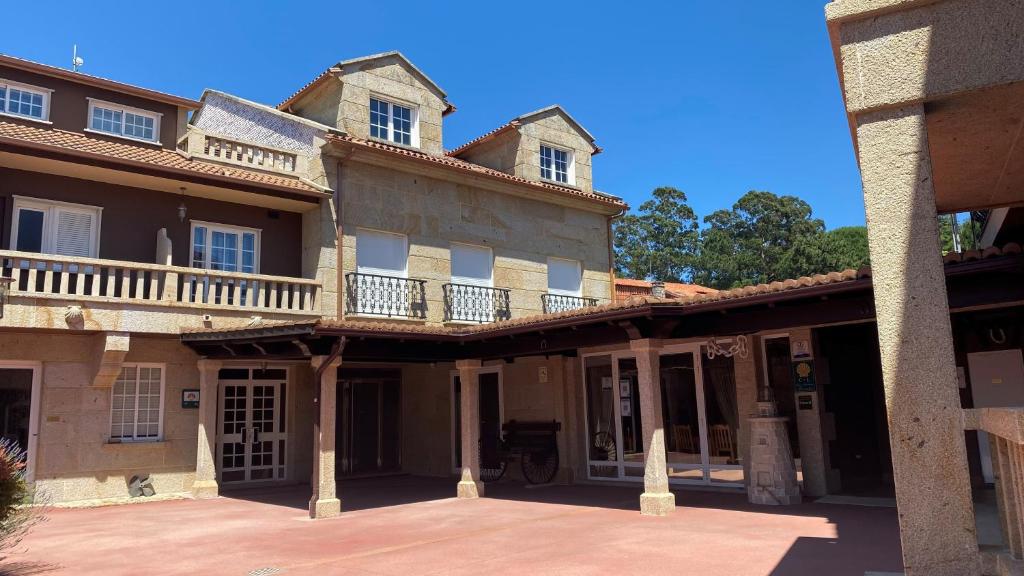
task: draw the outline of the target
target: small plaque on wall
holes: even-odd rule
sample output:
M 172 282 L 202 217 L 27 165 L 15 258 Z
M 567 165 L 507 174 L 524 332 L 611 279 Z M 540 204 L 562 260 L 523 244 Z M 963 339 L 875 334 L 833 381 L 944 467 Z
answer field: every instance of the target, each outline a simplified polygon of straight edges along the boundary
M 809 360 L 799 360 L 792 363 L 794 384 L 797 392 L 812 392 L 816 390 L 816 385 L 814 375 L 813 361 Z
M 808 394 L 797 395 L 798 407 L 801 410 L 813 410 L 813 396 Z
M 199 407 L 200 399 L 200 389 L 186 389 L 182 391 L 181 407 L 186 409 Z

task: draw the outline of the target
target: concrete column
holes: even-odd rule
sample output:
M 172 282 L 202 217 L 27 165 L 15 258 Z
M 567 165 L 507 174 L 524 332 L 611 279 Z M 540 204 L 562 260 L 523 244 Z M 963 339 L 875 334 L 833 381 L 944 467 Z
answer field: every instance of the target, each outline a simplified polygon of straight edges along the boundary
M 336 437 L 337 391 L 337 371 L 342 361 L 339 356 L 324 367 L 318 382 L 313 382 L 314 386 L 319 386 L 319 406 L 313 406 L 319 413 L 319 427 L 314 433 L 313 473 L 311 482 L 312 494 L 309 504 L 309 517 L 317 519 L 335 517 L 340 514 L 340 501 L 337 496 L 335 472 L 336 457 L 335 453 Z M 326 363 L 328 356 L 313 356 L 312 363 L 314 372 Z
M 485 492 L 484 485 L 480 478 L 480 424 L 479 371 L 482 363 L 478 360 L 460 360 L 455 363 L 459 373 L 460 385 L 461 459 L 462 471 L 460 480 L 457 486 L 457 497 L 462 498 L 475 498 L 483 496 Z
M 795 391 L 797 411 L 795 416 L 799 443 L 803 485 L 803 493 L 809 497 L 818 498 L 827 494 L 826 457 L 820 405 L 821 396 L 817 390 L 805 392 Z M 797 328 L 790 331 L 789 337 L 791 349 L 796 341 L 807 341 L 811 351 L 815 350 L 811 328 Z M 811 401 L 811 409 L 800 409 L 800 397 L 809 397 Z M 816 379 L 816 386 L 820 388 L 821 382 Z M 816 376 L 819 368 L 815 365 Z
M 760 337 L 748 336 L 748 353 L 746 357 L 737 354 L 733 356 L 733 362 L 736 391 L 737 413 L 739 419 L 737 435 L 737 446 L 744 472 L 745 482 L 749 485 L 753 480 L 751 472 L 751 423 L 748 416 L 757 413 L 757 400 L 759 384 L 759 377 L 762 373 L 758 362 L 761 348 Z M 696 361 L 701 362 L 703 358 L 698 357 Z
M 631 348 L 636 354 L 645 463 L 644 486 L 645 490 L 640 499 L 641 514 L 652 516 L 665 516 L 675 511 L 675 496 L 669 490 L 660 380 L 660 343 L 654 340 L 644 339 L 630 341 Z
M 980 573 L 978 549 L 943 267 L 939 246 L 935 203 L 924 108 L 919 104 L 865 114 L 857 118 L 857 140 L 864 193 L 881 359 L 904 562 L 907 575 L 976 575 Z
M 217 498 L 219 491 L 216 470 L 216 444 L 219 380 L 219 370 L 223 362 L 217 360 L 201 359 L 198 361 L 200 397 L 196 472 L 192 490 L 194 498 Z

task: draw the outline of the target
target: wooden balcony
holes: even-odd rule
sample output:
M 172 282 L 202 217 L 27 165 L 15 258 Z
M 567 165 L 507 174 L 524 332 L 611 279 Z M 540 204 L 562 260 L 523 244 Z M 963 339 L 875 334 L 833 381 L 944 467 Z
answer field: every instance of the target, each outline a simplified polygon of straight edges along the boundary
M 65 301 L 64 306 L 80 304 L 97 310 L 142 312 L 162 310 L 164 314 L 173 313 L 193 316 L 207 314 L 250 319 L 254 316 L 271 318 L 316 317 L 321 315 L 321 283 L 316 280 L 152 264 L 0 250 L 0 277 L 11 277 L 8 308 L 38 306 L 40 301 Z M 159 332 L 172 331 L 172 326 L 165 324 Z M 111 329 L 97 325 L 96 329 Z

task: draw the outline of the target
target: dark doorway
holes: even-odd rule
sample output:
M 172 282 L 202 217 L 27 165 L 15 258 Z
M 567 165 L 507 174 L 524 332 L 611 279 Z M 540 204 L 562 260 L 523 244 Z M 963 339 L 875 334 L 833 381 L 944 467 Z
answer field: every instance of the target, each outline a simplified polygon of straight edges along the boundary
M 789 337 L 783 336 L 772 338 L 765 338 L 764 345 L 767 380 L 774 394 L 780 416 L 787 418 L 786 425 L 792 453 L 794 458 L 800 458 L 800 449 L 796 419 L 797 415 L 796 411 L 795 392 L 793 381 L 793 371 Z
M 823 388 L 825 409 L 833 415 L 835 426 L 835 439 L 830 442 L 829 453 L 832 468 L 840 472 L 841 492 L 855 495 L 889 497 L 894 495 L 891 457 L 876 324 L 871 323 L 816 329 L 821 355 L 827 364 L 828 382 Z
M 16 442 L 19 448 L 27 453 L 29 436 L 33 370 L 18 368 L 5 368 L 0 370 L 0 434 L 5 441 Z
M 342 400 L 339 404 L 339 422 L 343 423 L 338 430 L 342 460 L 341 473 L 347 475 L 364 475 L 401 471 L 401 402 L 400 398 L 401 378 L 399 371 L 361 368 L 347 369 L 343 367 L 341 373 Z

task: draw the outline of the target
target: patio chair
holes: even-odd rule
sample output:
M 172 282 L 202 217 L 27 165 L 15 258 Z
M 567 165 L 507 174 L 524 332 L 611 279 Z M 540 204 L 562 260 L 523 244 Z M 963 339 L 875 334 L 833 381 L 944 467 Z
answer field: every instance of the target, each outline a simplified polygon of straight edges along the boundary
M 736 460 L 736 454 L 731 429 L 726 425 L 721 424 L 711 425 L 709 431 L 711 456 L 727 456 L 730 462 Z

